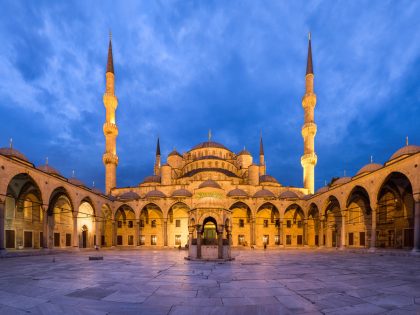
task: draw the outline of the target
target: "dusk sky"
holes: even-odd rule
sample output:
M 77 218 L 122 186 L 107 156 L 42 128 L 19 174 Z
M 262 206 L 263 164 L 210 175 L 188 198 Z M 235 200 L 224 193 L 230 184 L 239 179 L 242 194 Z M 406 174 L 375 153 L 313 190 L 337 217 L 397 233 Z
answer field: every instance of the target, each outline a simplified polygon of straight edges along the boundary
M 301 101 L 304 91 L 307 50 L 307 33 L 311 31 L 317 105 L 314 118 L 318 126 L 315 145 L 318 161 L 315 173 L 315 185 L 317 189 L 333 177 L 352 176 L 373 157 L 374 162 L 383 163 L 409 139 L 410 144 L 420 144 L 420 1 L 31 1 L 2 1 L 0 60 L 0 147 L 7 147 L 12 137 L 14 147 L 23 153 L 36 165 L 45 164 L 45 158 L 66 177 L 71 177 L 73 171 L 88 186 L 104 187 L 104 168 L 102 161 L 105 143 L 102 127 L 105 120 L 105 110 L 102 99 L 105 88 L 105 75 L 109 30 L 112 31 L 116 92 L 119 102 L 116 119 L 119 130 L 117 153 L 120 161 L 117 170 L 117 186 L 137 186 L 146 175 L 152 175 L 157 136 L 159 135 L 164 162 L 167 154 L 175 148 L 182 153 L 206 139 L 210 128 L 214 139 L 237 153 L 246 146 L 257 162 L 259 137 L 262 130 L 267 164 L 267 173 L 277 178 L 282 185 L 303 187 L 300 160 L 303 150 L 301 131 L 303 116 Z

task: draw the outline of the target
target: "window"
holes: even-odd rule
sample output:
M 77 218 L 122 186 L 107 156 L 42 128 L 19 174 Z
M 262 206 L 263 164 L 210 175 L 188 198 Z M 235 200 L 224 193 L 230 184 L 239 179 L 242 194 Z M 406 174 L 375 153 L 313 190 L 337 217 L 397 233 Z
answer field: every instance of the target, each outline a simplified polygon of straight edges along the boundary
M 122 221 L 118 221 L 117 224 L 118 228 L 122 228 Z
M 6 248 L 15 248 L 15 231 L 13 230 L 6 230 Z
M 60 233 L 54 233 L 54 247 L 60 247 Z
M 105 236 L 103 235 L 101 235 L 101 246 L 106 246 L 105 241 Z
M 181 227 L 181 221 L 177 219 L 176 221 L 175 219 L 175 225 L 177 228 Z
M 264 220 L 263 224 L 264 228 L 268 228 L 268 220 Z
M 128 245 L 134 245 L 134 236 L 133 235 L 129 235 L 128 238 Z
M 280 221 L 281 220 L 277 219 L 275 221 L 275 227 L 278 228 L 280 227 Z
M 140 245 L 145 245 L 145 236 L 143 235 L 141 236 L 140 237 Z
M 157 236 L 155 235 L 151 235 L 151 245 L 157 245 Z
M 175 245 L 177 246 L 181 246 L 181 235 L 175 235 Z
M 301 235 L 297 235 L 297 245 L 303 245 L 303 236 Z
M 275 235 L 275 245 L 280 245 L 280 240 L 279 235 Z
M 319 246 L 319 236 L 317 235 L 315 235 L 315 246 Z
M 291 228 L 291 220 L 287 220 L 287 228 Z
M 31 248 L 33 247 L 32 236 L 32 232 L 30 231 L 24 231 L 24 247 L 27 248 Z
M 263 238 L 263 244 L 265 245 L 269 245 L 269 235 L 264 235 Z
M 143 228 L 144 226 L 144 221 L 142 218 L 140 221 L 140 227 Z
M 133 221 L 128 221 L 128 228 L 133 228 Z
M 302 228 L 303 226 L 303 222 L 301 221 L 299 221 L 297 222 L 298 228 Z
M 359 232 L 359 240 L 360 246 L 365 246 L 365 232 Z
M 70 233 L 66 233 L 66 246 L 71 246 L 71 235 Z
M 244 235 L 238 235 L 238 245 L 244 245 L 245 241 L 245 239 Z
M 291 241 L 292 237 L 291 239 L 291 235 L 286 235 L 286 245 L 291 245 L 292 242 Z
M 123 245 L 123 239 L 122 235 L 117 235 L 117 245 Z
M 151 226 L 152 228 L 156 228 L 156 220 L 152 220 L 151 222 Z
M 239 227 L 242 227 L 240 228 L 244 227 L 244 220 L 243 219 L 239 219 Z
M 43 234 L 44 236 L 43 232 L 40 232 L 39 237 L 39 244 L 40 248 L 44 248 L 44 239 Z
M 353 246 L 354 244 L 354 235 L 353 233 L 349 233 L 348 236 L 348 244 L 349 246 Z
M 23 204 L 24 210 L 24 219 L 27 221 L 31 221 L 32 223 L 32 209 L 33 205 L 31 200 L 25 200 Z

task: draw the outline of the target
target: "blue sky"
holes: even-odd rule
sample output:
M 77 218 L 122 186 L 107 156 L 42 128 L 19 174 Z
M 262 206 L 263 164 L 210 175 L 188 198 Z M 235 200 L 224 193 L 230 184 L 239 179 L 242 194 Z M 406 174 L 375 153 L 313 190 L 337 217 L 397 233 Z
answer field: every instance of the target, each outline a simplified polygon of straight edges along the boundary
M 307 32 L 311 31 L 317 101 L 315 115 L 318 131 L 315 141 L 318 158 L 315 183 L 318 188 L 335 176 L 352 175 L 372 158 L 382 164 L 404 143 L 407 135 L 411 144 L 420 144 L 420 85 L 420 2 L 414 1 L 117 1 L 2 1 L 0 60 L 0 146 L 8 146 L 9 138 L 13 138 L 14 147 L 22 152 L 36 165 L 45 164 L 45 158 L 65 176 L 71 177 L 72 171 L 88 185 L 104 186 L 104 167 L 102 163 L 104 140 L 102 130 L 105 114 L 102 98 L 105 86 L 105 72 L 109 29 L 113 34 L 114 64 L 118 99 L 117 122 L 120 133 L 116 143 L 120 162 L 117 172 L 118 186 L 135 186 L 152 173 L 156 140 L 159 134 L 163 156 L 173 150 L 186 151 L 194 145 L 207 139 L 208 129 L 212 129 L 213 139 L 238 152 L 245 146 L 257 160 L 259 135 L 263 132 L 268 173 L 276 177 L 282 185 L 302 186 L 302 169 L 300 163 L 303 147 L 300 131 L 303 121 L 302 101 L 307 49 Z

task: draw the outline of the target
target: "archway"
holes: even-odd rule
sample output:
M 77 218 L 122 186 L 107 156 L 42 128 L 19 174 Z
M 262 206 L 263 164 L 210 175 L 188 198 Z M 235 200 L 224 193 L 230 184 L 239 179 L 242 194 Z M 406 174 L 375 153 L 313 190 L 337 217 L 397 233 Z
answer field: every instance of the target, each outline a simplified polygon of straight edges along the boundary
M 137 235 L 136 230 L 138 226 L 136 223 L 135 212 L 130 206 L 126 205 L 121 205 L 117 210 L 115 215 L 116 231 L 116 246 L 133 246 L 138 244 L 135 239 L 135 235 Z
M 232 246 L 251 246 L 252 242 L 252 214 L 250 209 L 248 205 L 242 202 L 236 202 L 229 208 L 232 212 Z
M 327 205 L 325 210 L 324 231 L 324 238 L 323 242 L 326 247 L 338 247 L 342 246 L 342 240 L 341 236 L 343 227 L 342 223 L 343 219 L 341 210 L 340 205 L 337 198 L 331 195 L 327 200 Z
M 113 227 L 112 226 L 113 222 L 112 217 L 112 212 L 108 205 L 107 206 L 106 204 L 102 206 L 101 228 L 101 241 L 100 243 L 102 247 L 108 247 L 113 245 L 112 240 Z
M 168 213 L 167 222 L 167 232 L 168 246 L 172 246 L 177 247 L 181 246 L 183 247 L 187 245 L 189 236 L 188 225 L 188 214 L 189 208 L 186 204 L 181 202 L 178 202 L 172 205 Z
M 377 199 L 376 232 L 376 246 L 386 248 L 413 248 L 414 244 L 414 203 L 412 186 L 408 178 L 403 173 L 395 172 L 389 175 L 384 181 L 378 194 Z
M 367 247 L 369 244 L 367 240 L 371 238 L 371 210 L 369 196 L 368 192 L 361 186 L 355 186 L 350 193 L 347 199 L 346 206 L 347 218 L 346 222 L 347 240 L 346 245 L 350 247 Z
M 34 179 L 27 174 L 18 174 L 12 178 L 8 185 L 5 200 L 4 229 L 0 231 L 5 236 L 4 240 L 4 244 L 0 243 L 0 248 L 4 247 L 9 249 L 20 248 L 39 248 L 45 246 L 44 225 L 44 213 L 43 213 L 41 192 Z
M 212 217 L 208 217 L 204 219 L 203 224 L 203 235 L 202 244 L 205 245 L 217 245 L 217 221 Z
M 77 217 L 77 227 L 79 242 L 79 248 L 83 248 L 92 247 L 96 245 L 95 224 L 95 212 L 90 200 L 91 199 L 84 199 L 81 203 L 78 210 Z
M 280 220 L 280 215 L 278 210 L 276 206 L 271 203 L 266 203 L 259 207 L 256 216 L 255 224 L 256 228 L 256 246 L 275 246 L 280 245 L 280 235 L 281 231 Z
M 144 206 L 140 212 L 139 231 L 139 239 L 140 245 L 153 246 L 164 246 L 164 226 L 163 213 L 160 207 L 153 203 L 151 203 Z
M 307 242 L 308 246 L 319 246 L 321 240 L 319 239 L 320 229 L 319 215 L 319 211 L 317 206 L 315 203 L 311 203 L 308 214 L 307 225 Z
M 77 241 L 74 245 L 73 235 L 74 231 L 74 221 L 73 208 L 71 200 L 67 192 L 64 188 L 60 187 L 53 191 L 50 198 L 47 214 L 48 214 L 48 248 L 57 247 L 65 247 L 78 246 Z
M 284 217 L 285 225 L 284 223 L 285 246 L 293 246 L 293 247 L 305 245 L 305 227 L 304 214 L 302 209 L 298 204 L 292 204 L 286 209 Z

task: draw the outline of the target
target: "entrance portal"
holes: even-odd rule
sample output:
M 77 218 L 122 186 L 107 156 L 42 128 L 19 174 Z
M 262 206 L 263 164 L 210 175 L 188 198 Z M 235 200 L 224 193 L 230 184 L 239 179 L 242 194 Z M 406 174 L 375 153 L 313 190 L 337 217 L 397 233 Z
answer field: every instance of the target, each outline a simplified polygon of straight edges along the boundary
M 217 245 L 217 223 L 214 218 L 210 217 L 209 217 L 204 220 L 203 237 L 203 245 Z

